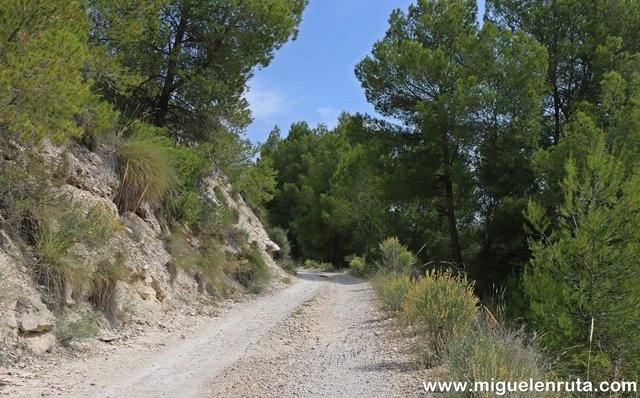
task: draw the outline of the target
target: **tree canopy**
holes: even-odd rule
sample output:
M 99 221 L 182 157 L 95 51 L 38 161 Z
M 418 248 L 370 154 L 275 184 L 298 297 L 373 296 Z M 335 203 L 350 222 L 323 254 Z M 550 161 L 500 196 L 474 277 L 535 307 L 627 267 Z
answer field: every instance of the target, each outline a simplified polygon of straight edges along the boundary
M 565 373 L 582 376 L 588 367 L 600 378 L 637 378 L 637 335 L 625 333 L 638 325 L 638 306 L 637 224 L 639 139 L 638 86 L 638 3 L 631 1 L 488 0 L 483 22 L 479 24 L 474 0 L 418 0 L 406 10 L 392 11 L 387 33 L 354 68 L 368 101 L 386 120 L 364 115 L 344 115 L 334 130 L 294 123 L 286 137 L 274 133 L 263 148 L 262 157 L 271 159 L 277 173 L 274 199 L 267 203 L 271 222 L 288 230 L 297 256 L 342 264 L 353 263 L 359 273 L 380 256 L 376 243 L 395 236 L 419 257 L 419 267 L 454 263 L 474 279 L 479 296 L 504 296 L 511 318 L 525 321 L 540 334 L 549 351 L 562 357 Z M 592 320 L 596 326 L 590 364 L 587 342 Z
M 243 95 L 248 81 L 253 75 L 254 68 L 267 66 L 273 57 L 275 51 L 291 38 L 295 38 L 306 0 L 249 0 L 229 1 L 155 0 L 151 2 L 139 2 L 100 0 L 87 0 L 92 19 L 92 41 L 106 47 L 106 53 L 117 57 L 125 72 L 138 77 L 116 91 L 120 109 L 145 119 L 159 127 L 167 127 L 172 135 L 180 140 L 192 142 L 212 141 L 219 129 L 230 129 L 236 132 L 241 131 L 251 120 L 247 102 Z M 104 76 L 104 86 L 113 86 L 115 82 L 108 76 Z M 132 39 L 130 26 L 137 37 Z

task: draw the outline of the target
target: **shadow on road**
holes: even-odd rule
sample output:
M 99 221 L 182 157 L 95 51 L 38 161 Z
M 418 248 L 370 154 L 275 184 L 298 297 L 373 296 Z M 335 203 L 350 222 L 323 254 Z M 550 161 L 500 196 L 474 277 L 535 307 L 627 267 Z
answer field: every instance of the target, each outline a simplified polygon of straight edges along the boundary
M 296 277 L 300 279 L 314 281 L 324 281 L 346 285 L 353 285 L 362 284 L 366 282 L 361 279 L 348 275 L 342 273 L 326 272 L 322 271 L 306 270 L 298 270 L 296 273 Z
M 296 271 L 295 276 L 299 279 L 310 281 L 316 281 L 321 282 L 326 281 L 328 280 L 328 276 L 324 275 L 320 272 L 305 270 L 300 270 Z

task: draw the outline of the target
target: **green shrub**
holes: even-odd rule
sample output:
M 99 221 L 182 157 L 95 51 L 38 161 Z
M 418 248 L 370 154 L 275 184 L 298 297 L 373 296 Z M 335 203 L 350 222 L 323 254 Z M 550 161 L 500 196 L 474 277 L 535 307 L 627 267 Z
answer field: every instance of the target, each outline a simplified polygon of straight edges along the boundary
M 299 268 L 300 264 L 296 261 L 291 258 L 284 258 L 286 259 L 281 259 L 277 260 L 278 265 L 286 272 L 292 275 L 296 273 L 297 268 Z
M 202 218 L 203 214 L 205 211 L 205 205 L 201 197 L 195 191 L 189 190 L 181 194 L 177 200 L 173 201 L 178 207 L 174 209 L 173 214 L 174 218 L 178 219 L 184 222 L 188 225 L 194 226 L 198 224 Z
M 348 256 L 347 261 L 348 259 L 349 265 L 349 273 L 354 276 L 365 277 L 370 275 L 374 273 L 375 269 L 368 263 L 364 257 L 354 256 Z
M 291 274 L 294 274 L 299 265 L 291 256 L 291 246 L 287 235 L 287 231 L 279 227 L 268 227 L 267 231 L 270 238 L 280 249 L 279 251 L 274 253 L 273 256 L 279 266 L 285 271 Z
M 326 272 L 330 272 L 334 271 L 334 267 L 331 263 L 321 262 L 315 260 L 309 259 L 308 259 L 304 261 L 304 267 L 310 269 L 319 269 Z
M 379 273 L 372 279 L 371 283 L 376 292 L 378 298 L 382 306 L 383 310 L 398 313 L 403 309 L 406 296 L 412 285 L 408 276 L 404 275 Z
M 176 170 L 180 179 L 181 187 L 187 190 L 196 190 L 201 179 L 212 169 L 211 150 L 210 144 L 200 144 L 196 146 L 178 146 L 174 151 L 173 155 L 176 161 Z
M 98 316 L 93 312 L 87 309 L 81 309 L 79 310 L 66 312 L 59 316 L 56 323 L 55 335 L 59 342 L 64 345 L 68 345 L 70 342 L 94 337 L 99 333 Z
M 197 228 L 201 236 L 208 237 L 234 244 L 239 248 L 246 244 L 248 237 L 244 231 L 235 227 L 238 221 L 239 216 L 237 210 L 230 208 L 223 204 L 216 205 L 205 202 Z
M 1 226 L 17 236 L 21 236 L 32 242 L 35 231 L 31 228 L 33 224 L 32 210 L 37 207 L 39 202 L 55 188 L 61 186 L 64 182 L 64 162 L 45 161 L 39 152 L 39 148 L 35 147 L 23 152 L 7 145 L 0 140 L 0 178 L 0 216 L 4 219 Z
M 45 287 L 51 301 L 59 304 L 66 294 L 67 289 L 70 288 L 75 291 L 84 289 L 90 279 L 91 271 L 88 267 L 83 266 L 69 257 L 69 251 L 73 245 L 82 240 L 85 233 L 85 220 L 80 210 L 71 206 L 66 212 L 57 207 L 49 206 L 42 206 L 34 212 L 38 221 L 39 229 L 36 238 L 36 249 L 38 257 L 33 269 L 37 281 Z
M 95 247 L 103 244 L 116 234 L 124 231 L 124 226 L 114 213 L 110 207 L 103 203 L 97 203 L 89 208 L 81 221 L 83 241 L 90 246 Z
M 175 219 L 181 220 L 189 225 L 194 226 L 198 225 L 207 209 L 207 205 L 201 196 L 198 191 L 198 186 L 203 177 L 212 169 L 211 148 L 209 144 L 201 144 L 193 147 L 178 146 L 173 151 L 177 173 L 180 183 L 174 194 L 170 196 L 171 200 L 165 200 L 165 208 L 170 215 Z
M 444 358 L 452 380 L 464 380 L 472 383 L 477 381 L 486 382 L 493 380 L 518 382 L 532 378 L 536 380 L 545 380 L 545 376 L 549 367 L 540 351 L 531 341 L 522 330 L 514 331 L 505 330 L 499 327 L 492 327 L 486 324 L 479 324 L 472 333 L 468 333 L 450 341 Z M 451 393 L 451 396 L 468 397 L 495 397 L 495 392 L 466 392 L 462 393 Z M 521 397 L 524 393 L 513 393 L 507 392 L 503 397 Z M 539 393 L 535 396 L 547 397 L 553 395 Z
M 177 229 L 171 233 L 168 238 L 168 250 L 172 257 L 172 262 L 175 267 L 186 270 L 194 270 L 194 268 L 199 261 L 201 256 L 198 250 L 189 243 L 187 235 Z
M 361 276 L 364 274 L 365 268 L 365 263 L 363 258 L 358 256 L 353 256 L 349 262 L 349 273 L 355 276 Z
M 120 209 L 129 210 L 136 210 L 143 201 L 153 204 L 159 204 L 167 194 L 178 187 L 179 179 L 176 168 L 175 150 L 173 141 L 164 135 L 164 130 L 139 122 L 134 122 L 131 127 L 132 135 L 118 145 L 116 155 L 118 162 L 118 170 L 121 185 L 116 200 Z
M 235 276 L 237 281 L 251 292 L 254 293 L 258 293 L 263 290 L 270 277 L 270 271 L 261 253 L 255 244 L 244 246 L 241 252 L 241 262 Z
M 102 101 L 98 96 L 93 96 L 91 101 L 83 106 L 82 112 L 76 113 L 75 118 L 77 123 L 83 130 L 83 136 L 76 140 L 92 152 L 97 149 L 99 143 L 112 141 L 118 126 L 119 113 L 115 110 L 111 104 Z
M 416 335 L 421 359 L 427 364 L 440 357 L 449 341 L 457 339 L 470 332 L 477 313 L 476 307 L 479 302 L 478 298 L 474 295 L 473 283 L 462 277 L 455 275 L 451 270 L 427 272 L 408 292 L 403 306 L 404 312 Z
M 204 285 L 204 289 L 213 296 L 219 298 L 224 298 L 229 297 L 233 290 L 232 286 L 227 282 L 227 275 L 231 275 L 235 273 L 235 269 L 227 255 L 222 249 L 218 243 L 214 241 L 209 241 L 200 248 L 200 258 L 197 264 L 197 270 Z
M 279 227 L 268 227 L 267 230 L 269 237 L 274 243 L 280 247 L 280 251 L 276 252 L 275 256 L 276 260 L 282 259 L 289 258 L 291 254 L 291 248 L 289 240 L 287 235 L 287 231 Z
M 399 242 L 398 238 L 394 237 L 389 237 L 380 243 L 379 247 L 381 254 L 381 259 L 378 266 L 387 272 L 400 273 L 408 273 L 416 263 L 418 258 Z

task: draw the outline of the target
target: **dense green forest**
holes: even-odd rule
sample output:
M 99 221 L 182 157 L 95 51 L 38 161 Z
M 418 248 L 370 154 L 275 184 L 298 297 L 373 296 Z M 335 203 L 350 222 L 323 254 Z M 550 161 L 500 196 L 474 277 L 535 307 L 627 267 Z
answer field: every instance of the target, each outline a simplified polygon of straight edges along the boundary
M 116 199 L 120 211 L 135 211 L 145 202 L 175 226 L 182 226 L 203 239 L 216 237 L 226 217 L 207 205 L 198 190 L 198 182 L 214 165 L 225 173 L 238 191 L 273 229 L 274 240 L 287 248 L 286 231 L 294 259 L 333 263 L 337 268 L 356 264 L 360 274 L 374 275 L 380 266 L 381 242 L 393 236 L 415 254 L 418 268 L 451 267 L 468 275 L 481 300 L 498 297 L 506 304 L 509 319 L 541 334 L 542 345 L 572 374 L 582 375 L 588 369 L 602 379 L 637 379 L 640 374 L 640 38 L 640 2 L 632 0 L 487 0 L 482 24 L 477 21 L 477 6 L 474 0 L 420 0 L 408 9 L 393 12 L 386 34 L 354 69 L 368 100 L 382 117 L 344 113 L 334 129 L 298 122 L 285 133 L 276 128 L 258 149 L 241 135 L 252 118 L 244 94 L 255 69 L 268 66 L 278 48 L 296 37 L 306 0 L 149 0 L 94 0 L 72 1 L 2 0 L 0 12 L 0 227 L 23 234 L 38 217 L 37 209 L 57 173 L 40 160 L 28 157 L 16 162 L 18 152 L 38 153 L 46 138 L 59 145 L 78 144 L 94 150 L 101 144 L 114 146 L 122 187 Z
M 479 297 L 503 296 L 511 318 L 543 333 L 543 343 L 574 371 L 581 375 L 590 360 L 600 376 L 635 378 L 639 373 L 640 279 L 639 213 L 640 73 L 640 3 L 633 1 L 529 1 L 488 0 L 482 24 L 477 21 L 475 1 L 452 1 L 419 1 L 407 10 L 394 11 L 386 34 L 354 69 L 368 100 L 385 119 L 344 113 L 336 128 L 312 127 L 303 122 L 292 125 L 285 137 L 276 128 L 262 147 L 260 162 L 277 170 L 275 196 L 267 204 L 270 222 L 288 230 L 295 256 L 346 266 L 354 256 L 364 257 L 365 271 L 375 272 L 379 241 L 393 235 L 417 255 L 424 269 L 451 263 L 474 279 Z M 596 353 L 591 359 L 588 344 L 592 320 Z

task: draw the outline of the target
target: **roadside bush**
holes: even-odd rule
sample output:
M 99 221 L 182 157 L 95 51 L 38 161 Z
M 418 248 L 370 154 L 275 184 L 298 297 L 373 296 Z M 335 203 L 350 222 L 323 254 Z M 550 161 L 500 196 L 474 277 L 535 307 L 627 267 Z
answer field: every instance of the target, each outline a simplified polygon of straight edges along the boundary
M 361 275 L 364 271 L 365 263 L 364 258 L 354 255 L 350 255 L 345 258 L 345 261 L 348 262 L 349 266 L 349 273 L 352 275 Z
M 134 122 L 131 128 L 132 134 L 118 145 L 116 155 L 118 162 L 117 168 L 120 178 L 120 189 L 116 198 L 116 202 L 121 210 L 136 210 L 144 200 L 152 204 L 159 204 L 167 194 L 178 187 L 180 181 L 176 168 L 176 164 L 174 142 L 164 134 L 164 130 L 156 128 L 141 122 Z
M 233 275 L 236 269 L 226 254 L 217 242 L 209 240 L 200 249 L 200 258 L 197 264 L 197 271 L 201 278 L 205 290 L 211 295 L 217 298 L 226 298 L 230 296 L 233 291 L 233 287 L 229 283 L 227 275 Z
M 170 213 L 174 219 L 180 220 L 191 226 L 197 226 L 201 220 L 204 212 L 206 211 L 206 207 L 202 199 L 196 191 L 192 190 L 183 192 L 171 202 L 175 203 L 175 207 L 171 209 Z
M 304 261 L 304 267 L 310 269 L 318 269 L 322 270 L 326 272 L 330 272 L 334 271 L 334 266 L 330 263 L 320 262 L 315 260 L 309 259 L 308 259 Z
M 420 358 L 426 365 L 441 357 L 449 341 L 455 340 L 471 332 L 474 320 L 477 314 L 476 306 L 480 302 L 474 294 L 474 285 L 464 277 L 455 275 L 451 270 L 427 272 L 408 292 L 403 307 L 408 320 L 417 336 Z
M 451 380 L 464 380 L 472 383 L 477 381 L 486 382 L 493 380 L 518 382 L 532 378 L 536 380 L 544 380 L 549 367 L 540 351 L 530 340 L 523 330 L 511 331 L 481 323 L 472 332 L 450 341 L 444 358 L 448 366 Z M 455 393 L 451 392 L 450 396 L 465 397 L 494 397 L 496 392 Z M 523 392 L 507 392 L 503 397 L 523 397 Z M 550 393 L 536 393 L 536 396 L 546 397 L 555 396 Z
M 33 244 L 32 211 L 45 196 L 55 188 L 63 184 L 64 162 L 44 161 L 39 153 L 37 147 L 23 151 L 3 142 L 0 136 L 0 174 L 0 221 L 2 221 L 2 227 L 14 234 L 14 236 L 21 236 Z
M 403 308 L 406 296 L 412 286 L 412 284 L 408 276 L 404 275 L 379 273 L 370 281 L 373 287 L 382 306 L 383 310 L 395 313 L 399 313 Z
M 299 268 L 300 264 L 296 261 L 291 258 L 285 258 L 287 259 L 283 259 L 277 260 L 278 265 L 286 272 L 292 275 L 296 273 L 297 268 Z
M 173 153 L 177 175 L 180 183 L 178 187 L 165 200 L 165 208 L 172 217 L 177 220 L 181 220 L 191 226 L 197 226 L 207 209 L 207 205 L 198 192 L 198 185 L 201 180 L 212 168 L 211 153 L 211 147 L 207 144 L 201 144 L 193 147 L 181 146 L 174 148 Z
M 56 207 L 42 206 L 34 212 L 39 227 L 36 238 L 36 249 L 38 257 L 34 267 L 35 279 L 45 287 L 51 301 L 58 302 L 64 298 L 67 289 L 82 290 L 90 279 L 91 271 L 88 267 L 83 266 L 69 257 L 69 249 L 83 238 L 85 231 L 84 217 L 78 209 L 72 207 L 65 211 Z
M 291 248 L 289 240 L 287 235 L 287 231 L 279 227 L 268 227 L 267 232 L 271 240 L 280 247 L 280 251 L 275 253 L 274 257 L 277 260 L 289 258 L 291 254 Z
M 299 265 L 291 256 L 291 246 L 287 235 L 287 231 L 279 227 L 268 227 L 267 230 L 270 239 L 280 247 L 280 251 L 274 253 L 273 256 L 280 267 L 289 274 L 294 274 Z
M 367 277 L 372 275 L 375 271 L 375 264 L 366 261 L 366 258 L 357 256 L 347 256 L 346 260 L 348 260 L 349 264 L 349 273 L 354 276 L 363 277 Z
M 412 267 L 416 264 L 417 260 L 416 256 L 412 253 L 404 246 L 400 242 L 397 237 L 389 237 L 380 243 L 379 247 L 381 255 L 381 259 L 378 264 L 378 267 L 388 272 L 395 273 L 409 273 Z
M 208 237 L 216 239 L 220 241 L 224 241 L 239 248 L 246 244 L 248 237 L 245 231 L 235 227 L 239 217 L 237 209 L 229 207 L 223 203 L 218 205 L 203 202 L 204 206 L 202 210 L 200 220 L 196 226 L 202 237 Z
M 237 281 L 251 292 L 254 293 L 259 293 L 264 289 L 270 277 L 270 271 L 262 255 L 256 245 L 252 244 L 244 247 L 240 253 L 241 261 L 235 276 Z

